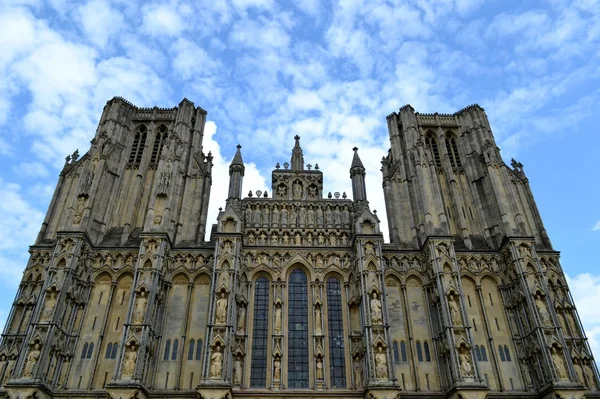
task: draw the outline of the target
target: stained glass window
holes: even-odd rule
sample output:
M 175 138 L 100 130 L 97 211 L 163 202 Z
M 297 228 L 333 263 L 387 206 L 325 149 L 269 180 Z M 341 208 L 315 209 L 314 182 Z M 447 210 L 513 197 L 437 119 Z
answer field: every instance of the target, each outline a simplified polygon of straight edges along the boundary
M 423 356 L 422 349 L 420 341 L 417 341 L 416 346 L 418 361 L 421 362 L 423 361 Z
M 304 272 L 300 269 L 296 269 L 291 273 L 289 282 L 288 313 L 288 388 L 309 388 L 309 370 L 308 329 L 308 307 L 307 278 Z
M 164 355 L 163 360 L 169 360 L 170 349 L 171 341 L 169 340 L 167 340 L 165 346 Z
M 344 349 L 344 339 L 341 292 L 341 282 L 336 278 L 329 278 L 327 282 L 327 306 L 328 322 L 329 344 L 330 370 L 331 387 L 346 388 L 346 383 L 345 356 Z
M 175 360 L 177 359 L 178 349 L 178 343 L 179 343 L 177 339 L 176 338 L 173 342 L 172 355 L 171 360 Z
M 202 346 L 202 339 L 198 339 L 197 341 L 196 350 L 196 355 L 195 360 L 201 360 Z
M 399 363 L 400 361 L 400 356 L 399 352 L 398 343 L 399 342 L 395 341 L 393 343 L 393 349 L 394 361 L 395 363 Z
M 425 340 L 423 345 L 424 347 L 425 357 L 425 361 L 430 362 L 431 360 L 430 352 L 428 342 L 426 341 Z
M 266 387 L 267 363 L 268 330 L 269 300 L 269 280 L 265 277 L 261 277 L 256 280 L 254 300 L 254 313 L 252 339 L 252 354 L 250 384 L 251 387 Z
M 195 342 L 192 338 L 189 343 L 188 354 L 188 360 L 194 360 L 194 346 Z
M 400 347 L 401 355 L 401 361 L 406 363 L 407 359 L 406 345 L 404 341 L 401 341 Z

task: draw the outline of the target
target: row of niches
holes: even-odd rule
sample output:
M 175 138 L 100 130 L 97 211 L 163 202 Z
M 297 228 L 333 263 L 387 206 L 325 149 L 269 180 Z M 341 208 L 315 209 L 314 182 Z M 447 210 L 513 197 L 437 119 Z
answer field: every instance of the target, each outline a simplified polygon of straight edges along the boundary
M 347 233 L 331 232 L 319 232 L 316 230 L 311 231 L 301 230 L 294 230 L 282 232 L 275 230 L 258 230 L 254 232 L 248 232 L 245 236 L 244 244 L 250 246 L 286 246 L 309 247 L 317 246 L 322 247 L 329 247 L 348 246 L 352 244 Z
M 286 204 L 256 203 L 258 204 L 247 204 L 245 210 L 245 227 L 281 227 L 336 228 L 350 228 L 352 220 L 351 212 L 348 205 L 312 204 L 308 205 Z
M 200 253 L 194 252 L 179 252 L 169 251 L 165 256 L 165 262 L 167 262 L 167 268 L 171 270 L 182 267 L 192 270 L 199 269 L 211 265 L 214 258 L 213 251 Z M 135 262 L 137 261 L 138 253 L 133 251 L 124 252 L 114 251 L 99 251 L 91 255 L 93 269 L 108 268 L 115 270 L 126 268 L 134 268 Z
M 318 270 L 333 266 L 342 269 L 348 269 L 352 264 L 352 259 L 349 252 L 334 251 L 320 252 L 307 252 L 259 251 L 246 251 L 243 256 L 244 267 L 249 270 L 253 269 L 260 266 L 266 266 L 274 269 L 278 269 L 289 263 L 293 259 L 297 259 L 301 258 L 306 264 L 311 266 Z

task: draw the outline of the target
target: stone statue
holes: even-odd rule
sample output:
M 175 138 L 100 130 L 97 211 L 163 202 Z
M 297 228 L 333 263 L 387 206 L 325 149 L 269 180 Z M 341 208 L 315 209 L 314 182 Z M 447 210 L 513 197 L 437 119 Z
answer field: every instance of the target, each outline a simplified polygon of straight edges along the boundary
M 252 223 L 252 216 L 253 214 L 252 209 L 250 205 L 249 204 L 246 208 L 245 217 L 246 225 L 251 225 Z
M 449 299 L 448 303 L 450 311 L 452 323 L 454 325 L 462 325 L 462 319 L 460 314 L 460 310 L 458 304 L 457 296 L 451 296 Z
M 27 361 L 23 374 L 26 378 L 32 376 L 34 366 L 36 365 L 40 357 L 41 352 L 41 348 L 39 343 L 36 343 L 30 351 L 27 357 Z
M 281 378 L 281 361 L 279 357 L 277 356 L 274 361 L 274 373 L 273 373 L 275 382 L 276 381 L 279 381 Z
M 321 309 L 319 305 L 315 305 L 315 334 L 319 336 L 322 332 L 322 318 Z
M 464 377 L 473 377 L 473 371 L 470 359 L 466 351 L 464 351 L 459 354 L 459 358 L 460 368 L 461 372 Z
M 301 206 L 299 209 L 298 216 L 298 221 L 299 225 L 305 225 L 306 214 L 306 210 L 305 207 Z
M 334 210 L 334 223 L 336 226 L 340 226 L 341 224 L 341 215 L 339 209 L 336 207 Z
M 49 321 L 51 318 L 57 301 L 56 300 L 56 292 L 52 290 L 53 291 L 49 291 L 48 296 L 45 303 L 43 313 L 42 311 L 41 321 Z
M 316 214 L 317 225 L 321 227 L 323 226 L 323 211 L 321 207 L 317 207 Z
M 269 222 L 270 210 L 268 205 L 265 205 L 263 209 L 263 213 L 262 218 L 263 225 L 269 225 Z
M 296 208 L 292 206 L 291 208 L 290 206 L 289 217 L 289 221 L 290 225 L 296 225 L 297 217 L 297 213 L 295 209 Z
M 283 245 L 289 245 L 290 241 L 289 237 L 287 233 L 284 233 L 283 238 Z
M 316 361 L 316 379 L 319 380 L 323 380 L 323 361 L 321 357 L 319 356 Z
M 555 366 L 556 371 L 558 379 L 566 379 L 568 378 L 567 371 L 565 365 L 564 360 L 559 351 L 554 347 L 553 347 L 551 351 L 552 351 L 552 359 Z
M 211 357 L 210 376 L 211 379 L 219 379 L 221 376 L 222 366 L 222 362 L 223 356 L 221 352 L 220 345 L 217 345 Z
M 354 373 L 354 379 L 356 388 L 361 387 L 362 387 L 363 383 L 362 378 L 363 380 L 363 371 L 362 362 L 361 360 L 358 356 L 355 358 L 353 371 Z
M 246 310 L 245 306 L 241 305 L 238 309 L 237 326 L 237 332 L 243 334 L 245 333 L 246 311 Z
M 325 212 L 325 222 L 328 226 L 333 224 L 332 219 L 332 212 L 329 206 L 327 206 Z
M 261 211 L 259 205 L 256 205 L 254 212 L 254 215 L 253 222 L 255 226 L 260 226 L 261 224 Z
M 278 245 L 278 237 L 276 233 L 272 233 L 271 238 L 271 245 Z
M 224 324 L 226 323 L 227 313 L 227 300 L 225 297 L 225 293 L 221 293 L 221 297 L 217 300 L 216 306 L 217 305 L 215 322 L 218 324 Z
M 536 307 L 539 313 L 541 321 L 543 326 L 547 326 L 551 325 L 550 315 L 547 309 L 546 304 L 544 300 L 540 295 L 536 295 L 535 297 L 535 301 Z
M 294 199 L 301 199 L 302 197 L 302 186 L 300 182 L 296 181 L 293 185 L 293 193 Z
M 307 224 L 310 226 L 314 225 L 315 221 L 315 214 L 313 208 L 312 210 L 312 205 L 310 205 L 308 210 L 307 213 Z
M 342 220 L 345 226 L 350 224 L 350 214 L 347 206 L 345 206 L 342 211 Z
M 123 366 L 123 376 L 131 376 L 134 374 L 135 366 L 137 358 L 137 350 L 132 346 L 128 346 L 125 355 Z
M 86 200 L 84 196 L 80 196 L 77 201 L 76 208 L 73 218 L 73 223 L 77 225 L 81 222 L 85 206 L 85 204 Z
M 332 233 L 329 238 L 329 241 L 331 246 L 337 246 L 337 238 L 335 234 L 336 233 Z
M 217 287 L 219 288 L 223 286 L 227 288 L 228 288 L 229 280 L 229 275 L 228 268 L 226 264 L 223 264 L 221 270 L 219 274 L 219 281 Z
M 147 301 L 146 294 L 146 290 L 141 290 L 135 304 L 135 308 L 133 316 L 133 324 L 143 324 L 146 310 Z
M 381 302 L 378 298 L 378 296 L 377 292 L 373 292 L 371 302 L 370 300 L 371 315 L 371 319 L 373 324 L 381 324 L 383 323 L 382 316 L 382 306 Z
M 376 370 L 376 378 L 382 380 L 387 379 L 387 360 L 385 352 L 383 352 L 383 348 L 382 346 L 378 346 L 377 352 L 375 356 Z
M 277 225 L 279 222 L 279 211 L 277 205 L 274 205 L 272 213 L 272 223 L 273 225 Z
M 324 245 L 325 241 L 325 239 L 323 235 L 324 234 L 319 234 L 319 235 L 317 240 L 319 245 Z
M 281 211 L 281 224 L 283 225 L 287 225 L 288 223 L 288 212 L 286 208 L 287 207 L 283 207 Z
M 280 304 L 276 304 L 275 310 L 274 325 L 274 330 L 276 334 L 280 334 L 282 330 L 282 311 L 281 306 Z
M 295 238 L 295 245 L 297 246 L 301 246 L 302 244 L 301 236 L 300 233 L 296 233 Z
M 240 385 L 242 380 L 242 369 L 243 371 L 241 356 L 238 355 L 234 363 L 233 370 L 234 368 L 233 383 L 236 385 Z

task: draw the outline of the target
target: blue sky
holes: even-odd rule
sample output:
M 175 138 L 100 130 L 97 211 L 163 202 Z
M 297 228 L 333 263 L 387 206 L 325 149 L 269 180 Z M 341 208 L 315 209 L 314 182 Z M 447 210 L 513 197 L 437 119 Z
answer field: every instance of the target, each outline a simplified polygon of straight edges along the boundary
M 384 217 L 379 161 L 389 147 L 384 117 L 408 102 L 419 112 L 452 113 L 474 102 L 485 108 L 505 161 L 513 157 L 523 163 L 552 242 L 562 253 L 562 262 L 595 353 L 600 353 L 600 274 L 595 251 L 600 242 L 600 209 L 597 162 L 600 144 L 596 121 L 600 110 L 600 4 L 599 0 L 499 1 L 463 0 L 365 1 L 351 0 L 338 3 L 317 1 L 233 0 L 218 2 L 170 2 L 31 0 L 7 0 L 0 5 L 0 210 L 0 324 L 4 323 L 28 256 L 27 247 L 33 243 L 42 221 L 65 157 L 78 148 L 82 154 L 88 149 L 105 102 L 119 95 L 139 106 L 173 107 L 186 97 L 209 112 L 204 147 L 215 155 L 215 174 L 210 207 L 213 220 L 218 207 L 223 205 L 227 189 L 227 166 L 239 142 L 247 165 L 244 190 L 270 189 L 270 172 L 276 163 L 288 160 L 295 134 L 300 134 L 306 162 L 318 163 L 325 175 L 325 191 L 351 191 L 348 173 L 353 147 L 357 145 L 366 168 L 370 203 Z

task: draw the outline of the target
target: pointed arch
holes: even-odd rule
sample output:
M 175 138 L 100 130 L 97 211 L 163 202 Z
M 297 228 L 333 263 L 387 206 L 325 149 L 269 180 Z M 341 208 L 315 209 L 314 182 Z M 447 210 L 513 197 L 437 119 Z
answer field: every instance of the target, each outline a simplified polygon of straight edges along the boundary
M 423 354 L 422 350 L 421 343 L 420 341 L 417 341 L 416 344 L 417 358 L 419 362 L 423 362 Z
M 116 342 L 114 342 L 112 348 L 111 359 L 116 359 L 118 347 L 118 343 Z
M 195 341 L 196 340 L 192 339 L 189 341 L 188 348 L 188 360 L 194 360 L 194 349 Z
M 168 131 L 167 127 L 162 123 L 157 129 L 155 134 L 153 147 L 150 164 L 152 165 L 156 165 L 161 154 L 163 148 L 168 137 Z
M 393 349 L 394 363 L 399 363 L 400 361 L 400 353 L 398 343 L 397 341 L 393 341 Z
M 173 343 L 172 350 L 171 360 L 177 360 L 178 350 L 179 339 L 174 339 Z
M 130 166 L 137 169 L 140 165 L 147 136 L 147 129 L 145 125 L 140 125 L 137 129 L 131 149 L 130 153 L 129 162 Z
M 401 361 L 403 362 L 407 362 L 407 354 L 406 345 L 405 341 L 401 341 L 400 346 Z
M 309 353 L 308 349 L 309 345 L 308 334 L 308 284 L 307 275 L 302 267 L 295 267 L 291 272 L 289 276 L 288 293 L 288 364 L 288 387 L 293 389 L 296 388 L 309 388 Z
M 261 388 L 266 387 L 267 365 L 268 336 L 270 291 L 270 282 L 268 278 L 264 276 L 259 276 L 256 280 L 254 286 L 254 303 L 253 320 L 252 341 L 250 387 Z
M 92 354 L 94 346 L 94 344 L 95 343 L 91 342 L 88 347 L 86 358 L 86 359 L 90 359 L 92 358 Z
M 81 359 L 85 359 L 87 354 L 88 347 L 88 343 L 86 342 L 85 341 L 81 354 Z
M 448 131 L 445 135 L 445 144 L 447 153 L 452 167 L 455 168 L 461 168 L 462 166 L 460 155 L 458 151 L 458 147 L 456 143 L 456 138 L 454 132 Z
M 165 346 L 163 360 L 169 360 L 170 349 L 171 345 L 171 341 L 169 340 L 167 340 L 165 344 Z
M 109 342 L 107 346 L 106 352 L 105 353 L 105 357 L 106 359 L 110 359 L 111 358 L 112 350 L 112 343 Z
M 342 285 L 339 278 L 331 276 L 326 281 L 328 333 L 329 337 L 329 350 L 330 372 L 331 386 L 337 388 L 346 388 L 346 383 L 345 354 L 344 343 L 343 312 L 342 301 Z
M 435 163 L 436 167 L 441 168 L 442 166 L 437 141 L 435 137 L 435 133 L 433 131 L 429 131 L 426 133 L 425 142 L 427 147 L 431 153 L 433 159 Z
M 423 345 L 424 349 L 425 359 L 426 362 L 431 362 L 431 359 L 429 346 L 428 341 L 424 341 Z

